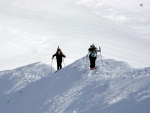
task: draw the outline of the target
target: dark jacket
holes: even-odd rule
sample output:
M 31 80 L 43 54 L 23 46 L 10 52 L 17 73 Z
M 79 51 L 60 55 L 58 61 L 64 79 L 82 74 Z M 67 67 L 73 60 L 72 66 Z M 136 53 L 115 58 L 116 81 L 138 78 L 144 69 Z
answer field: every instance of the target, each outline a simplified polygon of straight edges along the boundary
M 62 52 L 60 55 L 57 53 L 55 54 L 54 54 L 52 58 L 54 58 L 56 55 L 56 58 L 58 62 L 62 62 L 62 57 L 66 57 L 65 54 L 64 56 Z

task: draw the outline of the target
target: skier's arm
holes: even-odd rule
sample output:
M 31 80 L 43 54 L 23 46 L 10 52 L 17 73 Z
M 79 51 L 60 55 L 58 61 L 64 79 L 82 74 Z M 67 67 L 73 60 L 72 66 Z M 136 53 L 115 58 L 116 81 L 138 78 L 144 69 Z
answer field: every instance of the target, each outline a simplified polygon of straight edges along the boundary
M 56 55 L 55 53 L 52 57 L 52 60 Z
M 89 57 L 91 53 L 89 50 L 87 56 Z
M 61 55 L 65 58 L 67 57 L 65 55 Z

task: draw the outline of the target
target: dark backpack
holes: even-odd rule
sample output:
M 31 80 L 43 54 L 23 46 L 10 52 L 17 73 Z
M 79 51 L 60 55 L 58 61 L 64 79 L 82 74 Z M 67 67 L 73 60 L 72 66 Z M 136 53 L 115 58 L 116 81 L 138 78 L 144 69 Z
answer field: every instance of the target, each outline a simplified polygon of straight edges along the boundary
M 97 57 L 97 48 L 93 45 L 95 44 L 92 44 L 89 49 L 88 48 L 90 55 L 89 53 L 89 57 Z

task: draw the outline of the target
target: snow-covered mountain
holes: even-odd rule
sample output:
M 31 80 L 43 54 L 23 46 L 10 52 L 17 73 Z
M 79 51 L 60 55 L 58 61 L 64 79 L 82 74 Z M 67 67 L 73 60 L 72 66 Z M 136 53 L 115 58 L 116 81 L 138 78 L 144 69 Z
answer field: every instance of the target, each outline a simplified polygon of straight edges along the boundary
M 150 54 L 150 39 L 149 41 L 150 33 L 150 25 L 149 21 L 150 17 L 150 13 L 149 0 L 142 0 L 144 1 L 136 0 L 71 0 L 37 0 L 0 0 L 0 70 L 13 69 L 25 65 L 41 61 L 50 64 L 52 55 L 54 54 L 58 45 L 59 45 L 67 57 L 65 64 L 67 65 L 82 57 L 86 55 L 88 47 L 93 43 L 97 46 L 101 46 L 102 50 L 102 54 L 105 58 L 110 59 L 114 59 L 127 62 L 134 67 L 150 67 L 150 62 L 149 58 Z M 141 8 L 140 4 L 144 4 Z
M 141 38 L 145 38 L 147 37 L 149 41 L 149 38 L 148 38 L 150 34 L 149 30 L 150 28 L 150 8 L 149 9 L 150 1 L 148 0 L 134 0 L 130 1 L 126 0 L 78 0 L 78 4 L 91 9 L 92 11 L 93 12 L 97 14 L 101 17 L 109 19 L 119 24 L 123 24 L 122 25 L 134 28 L 136 31 L 135 33 L 139 34 L 139 33 L 141 34 Z
M 150 1 L 148 0 L 76 0 L 0 0 L 0 113 L 149 113 L 150 109 L 150 58 L 149 60 L 150 52 Z M 89 70 L 89 62 L 82 56 L 86 56 L 89 46 L 94 43 L 97 47 L 101 46 L 102 50 L 102 62 L 99 56 L 96 63 L 96 69 L 92 71 Z M 55 53 L 59 45 L 66 57 L 63 63 L 63 68 L 55 74 L 56 62 L 51 60 L 53 54 Z
M 135 69 L 123 62 L 117 61 L 110 59 L 106 59 L 101 62 L 100 57 L 98 57 L 95 70 L 91 71 L 90 72 L 88 63 L 85 58 L 80 59 L 69 65 L 64 68 L 56 73 L 52 73 L 50 66 L 42 63 L 36 63 L 15 69 L 13 70 L 0 72 L 0 113 L 101 113 L 99 112 L 106 113 L 149 113 L 150 109 L 150 68 Z

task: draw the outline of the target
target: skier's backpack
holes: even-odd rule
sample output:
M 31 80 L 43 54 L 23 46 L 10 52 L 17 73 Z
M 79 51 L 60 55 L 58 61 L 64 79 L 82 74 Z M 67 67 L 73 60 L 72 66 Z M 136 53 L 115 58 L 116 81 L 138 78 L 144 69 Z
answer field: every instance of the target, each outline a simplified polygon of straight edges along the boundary
M 89 50 L 88 54 L 89 58 L 92 57 L 97 57 L 97 49 L 93 43 L 88 50 Z

